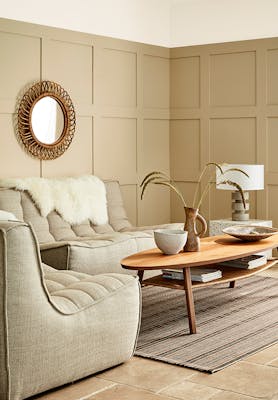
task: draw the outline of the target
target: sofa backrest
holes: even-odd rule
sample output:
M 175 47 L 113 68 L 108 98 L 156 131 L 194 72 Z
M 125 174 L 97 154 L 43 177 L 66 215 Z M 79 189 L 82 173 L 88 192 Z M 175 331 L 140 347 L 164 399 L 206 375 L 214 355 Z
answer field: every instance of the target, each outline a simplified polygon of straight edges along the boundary
M 117 181 L 105 181 L 107 197 L 108 216 L 109 220 L 107 224 L 95 226 L 88 220 L 76 225 L 71 225 L 67 222 L 55 211 L 51 212 L 47 217 L 42 217 L 39 211 L 28 192 L 1 188 L 0 191 L 0 210 L 8 211 L 12 213 L 20 220 L 30 223 L 33 227 L 40 243 L 44 243 L 63 240 L 75 240 L 79 237 L 89 237 L 97 233 L 107 233 L 115 231 L 119 231 L 131 227 L 126 214 L 119 184 Z

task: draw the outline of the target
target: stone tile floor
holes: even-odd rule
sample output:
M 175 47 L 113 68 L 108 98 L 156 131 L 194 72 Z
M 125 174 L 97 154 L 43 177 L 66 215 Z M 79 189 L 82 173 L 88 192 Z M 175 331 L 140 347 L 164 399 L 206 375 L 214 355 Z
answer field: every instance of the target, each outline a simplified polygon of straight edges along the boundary
M 40 400 L 176 400 L 251 400 L 257 399 L 278 400 L 278 343 L 237 363 L 214 374 L 208 374 L 177 366 L 138 357 L 134 357 L 128 362 L 77 382 L 32 398 Z M 278 277 L 278 265 L 262 273 L 262 275 Z

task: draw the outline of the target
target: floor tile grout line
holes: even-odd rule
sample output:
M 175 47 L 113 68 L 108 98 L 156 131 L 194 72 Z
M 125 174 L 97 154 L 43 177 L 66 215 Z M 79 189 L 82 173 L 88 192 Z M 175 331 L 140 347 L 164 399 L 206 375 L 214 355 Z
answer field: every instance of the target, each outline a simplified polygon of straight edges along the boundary
M 173 382 L 168 385 L 164 386 L 166 387 L 160 388 L 158 391 L 154 392 L 158 394 L 160 393 L 164 390 L 169 388 L 173 386 L 183 382 L 187 380 L 189 378 L 193 378 L 191 377 L 198 374 L 195 372 L 192 373 L 192 374 L 185 378 L 183 378 L 180 380 Z
M 220 389 L 220 391 L 228 394 L 231 393 L 240 394 L 242 397 L 242 395 L 250 398 L 256 400 L 272 400 L 268 397 L 259 397 L 253 396 L 249 394 L 245 394 L 237 392 L 235 392 L 231 390 L 224 389 Z
M 271 398 L 267 397 L 256 397 L 249 394 L 236 391 L 231 389 L 231 390 L 224 389 L 220 387 L 214 386 L 216 385 L 211 385 L 205 384 L 205 385 L 199 382 L 189 381 L 192 383 L 194 383 L 201 384 L 210 388 L 214 388 L 219 390 L 222 391 L 227 391 L 225 392 L 241 395 L 245 396 L 249 397 L 248 396 L 255 399 L 266 399 L 271 400 Z M 276 394 L 275 392 L 274 395 Z M 249 364 L 251 364 L 250 362 Z
M 259 363 L 252 362 L 248 361 L 243 361 L 245 360 L 239 361 L 242 363 L 249 364 L 258 365 L 262 367 L 278 368 L 276 366 L 269 364 L 272 362 L 276 360 L 277 358 L 278 360 L 278 357 L 272 360 L 268 363 L 263 364 Z
M 275 358 L 266 363 L 265 365 L 273 367 L 276 367 L 277 369 L 278 365 L 277 366 L 273 365 L 271 365 L 272 362 L 277 360 L 278 362 L 278 357 L 275 357 Z
M 151 394 L 154 395 L 161 397 L 161 394 L 155 392 L 145 388 L 138 386 L 131 385 L 123 383 L 113 383 L 115 384 L 111 386 L 103 389 L 101 389 L 93 394 L 89 395 L 92 396 L 92 400 L 93 400 L 93 396 L 99 393 L 112 388 L 116 386 L 128 387 L 129 388 L 138 389 Z M 164 395 L 162 396 L 168 400 L 177 400 L 177 398 L 172 396 Z M 86 396 L 86 397 L 78 399 L 76 400 L 89 400 L 90 398 Z
M 107 380 L 114 383 L 113 387 L 116 385 L 130 387 L 128 388 L 140 389 L 147 392 L 151 394 L 156 394 L 161 396 L 160 392 L 159 394 L 160 389 L 158 392 L 154 390 L 149 389 L 138 385 L 132 385 L 127 383 L 111 381 L 110 380 L 105 378 Z M 176 400 L 176 398 L 167 396 L 170 398 L 168 399 L 172 399 Z M 173 384 L 176 384 L 181 381 L 177 381 Z M 165 388 L 169 386 L 172 386 L 170 385 L 166 385 Z M 193 373 L 190 377 L 195 374 Z M 77 399 L 80 400 L 84 400 L 82 399 Z M 181 379 L 184 380 L 184 379 L 185 378 Z M 164 396 L 166 396 L 165 394 Z
M 184 382 L 187 382 L 195 384 L 195 385 L 205 387 L 203 388 L 215 389 L 215 393 L 211 394 L 211 396 L 207 397 L 206 400 L 208 400 L 212 398 L 214 396 L 220 393 L 221 392 L 223 392 L 223 389 L 221 389 L 213 387 L 199 383 L 194 382 L 190 381 L 188 381 L 185 379 L 183 379 L 183 380 L 176 383 L 177 384 Z M 170 388 L 176 384 L 172 384 L 174 385 L 169 385 L 155 393 L 157 394 L 161 394 L 166 395 L 167 397 L 167 393 L 164 394 L 163 391 L 164 390 Z M 174 398 L 179 400 L 180 399 L 174 396 Z
M 116 386 L 118 384 L 114 383 L 110 385 L 105 388 L 99 389 L 99 390 L 88 395 L 78 398 L 78 400 L 87 400 L 91 398 L 89 397 L 92 397 L 104 391 L 112 388 Z

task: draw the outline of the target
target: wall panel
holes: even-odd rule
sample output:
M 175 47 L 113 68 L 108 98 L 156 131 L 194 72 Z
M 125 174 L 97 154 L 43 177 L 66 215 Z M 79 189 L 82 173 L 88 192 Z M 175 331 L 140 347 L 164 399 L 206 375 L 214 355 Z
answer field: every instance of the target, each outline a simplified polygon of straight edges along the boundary
M 171 60 L 171 73 L 172 75 L 170 93 L 171 91 L 171 108 L 196 108 L 200 106 L 200 56 L 194 56 L 192 57 L 186 57 L 174 59 Z
M 176 180 L 190 179 L 199 171 L 200 165 L 200 120 L 195 119 L 189 120 L 171 120 L 170 127 L 171 131 L 170 162 L 171 164 L 172 178 Z
M 244 163 L 248 163 L 252 164 L 256 162 L 256 122 L 255 118 L 224 118 L 218 119 L 212 118 L 210 121 L 210 152 L 211 160 L 218 163 L 226 162 L 229 163 Z
M 278 125 L 278 117 L 274 118 L 275 117 L 271 118 L 268 118 L 267 123 L 267 170 L 270 172 L 278 173 L 278 162 L 277 147 Z
M 140 199 L 139 192 L 138 195 L 138 215 L 139 225 L 143 226 L 147 225 L 151 225 L 159 223 L 166 223 L 170 221 L 170 194 L 168 189 L 160 185 L 150 185 L 147 189 L 144 196 L 143 200 Z
M 94 173 L 104 179 L 112 179 L 116 177 L 120 182 L 122 184 L 129 184 L 136 183 L 136 161 L 137 157 L 136 136 L 136 119 L 118 118 L 107 117 L 102 119 L 98 131 L 95 132 L 94 137 Z
M 256 99 L 256 88 L 255 84 L 256 72 L 256 53 L 253 51 L 244 51 L 246 52 L 234 53 L 211 54 L 209 70 L 210 74 L 210 104 L 214 106 L 230 106 L 255 105 Z
M 96 78 L 97 79 L 96 86 L 96 99 L 99 104 L 107 106 L 130 107 L 136 107 L 137 99 L 137 78 L 136 74 L 137 56 L 136 52 L 124 51 L 122 50 L 103 48 L 97 60 L 99 73 Z
M 42 79 L 51 80 L 57 82 L 68 91 L 74 104 L 79 103 L 92 104 L 92 51 L 92 46 L 79 43 L 74 43 L 56 40 L 44 39 L 42 42 Z
M 0 133 L 0 178 L 13 177 L 36 176 L 40 176 L 40 161 L 33 158 L 28 155 L 25 151 L 19 144 L 14 133 L 13 115 L 9 114 L 0 114 L 0 124 L 1 128 Z
M 278 105 L 278 49 L 268 49 L 267 52 L 267 101 L 269 105 Z
M 144 200 L 140 200 L 139 184 L 144 175 L 154 169 L 170 170 L 172 176 L 179 181 L 189 200 L 201 170 L 208 161 L 254 163 L 263 163 L 266 167 L 266 191 L 254 195 L 254 216 L 261 218 L 273 217 L 276 222 L 275 205 L 278 182 L 278 167 L 276 154 L 278 121 L 278 38 L 169 49 L 35 25 L 0 19 L 0 44 L 1 52 L 0 75 L 0 156 L 0 176 L 56 176 L 94 173 L 105 179 L 118 179 L 123 187 L 124 198 L 131 219 L 138 224 L 169 222 L 170 216 L 170 200 L 172 220 L 184 219 L 176 198 L 165 188 L 151 187 Z M 57 81 L 68 91 L 75 105 L 77 117 L 76 135 L 70 149 L 58 160 L 47 162 L 40 162 L 27 155 L 17 141 L 14 131 L 14 115 L 17 100 L 23 89 L 40 78 Z M 212 190 L 201 208 L 208 219 L 227 215 L 230 194 Z
M 170 54 L 171 62 L 170 80 L 171 92 L 171 112 L 170 137 L 171 159 L 171 174 L 182 182 L 185 187 L 193 185 L 207 162 L 256 163 L 265 165 L 265 191 L 251 193 L 251 216 L 262 219 L 273 218 L 273 224 L 278 224 L 277 204 L 278 182 L 278 164 L 277 160 L 278 132 L 278 38 L 187 47 L 172 49 Z M 201 210 L 208 219 L 231 217 L 231 192 L 216 190 L 213 183 L 209 195 L 204 201 Z M 186 123 L 189 127 L 196 118 L 200 120 L 199 143 L 193 133 L 195 128 L 187 129 Z M 182 65 L 182 60 L 199 59 L 199 66 L 191 69 Z M 200 104 L 192 108 L 187 107 L 189 98 L 196 98 L 197 87 L 200 94 Z M 172 196 L 171 207 L 171 218 L 177 220 L 176 201 Z M 181 90 L 180 84 L 185 81 L 196 83 L 187 86 L 187 92 Z M 184 158 L 184 153 L 181 148 L 186 149 L 189 156 L 188 163 Z M 188 174 L 191 166 L 192 173 Z M 199 82 L 195 81 L 199 75 Z M 205 188 L 203 183 L 201 189 Z
M 144 107 L 151 108 L 163 108 L 168 110 L 169 106 L 170 93 L 169 80 L 169 76 L 170 68 L 169 59 L 145 54 L 143 58 L 143 101 Z
M 162 171 L 169 175 L 169 162 L 169 120 L 153 120 L 145 119 L 143 127 L 142 146 L 142 150 L 140 153 L 140 166 L 141 164 L 140 172 L 144 175 L 152 171 Z
M 268 217 L 273 220 L 273 226 L 277 227 L 278 225 L 278 206 L 277 208 L 278 200 L 278 184 L 274 184 L 276 185 L 269 185 L 268 188 L 268 202 L 267 207 L 269 211 L 268 213 Z
M 8 100 L 12 101 L 15 108 L 16 101 L 21 90 L 40 78 L 40 38 L 5 32 L 0 32 L 0 47 L 1 51 L 0 74 L 0 96 L 1 100 Z
M 94 173 L 104 179 L 117 179 L 122 186 L 125 204 L 130 218 L 134 224 L 169 222 L 170 216 L 170 207 L 169 192 L 164 190 L 162 195 L 156 189 L 146 202 L 139 202 L 145 212 L 137 208 L 139 191 L 138 186 L 143 175 L 156 166 L 169 172 L 169 49 L 126 41 L 19 22 L 0 19 L 0 46 L 1 52 L 0 75 L 0 176 L 42 176 L 46 177 L 79 175 Z M 22 94 L 22 89 L 40 79 L 52 80 L 62 85 L 72 98 L 76 113 L 76 131 L 72 144 L 63 156 L 51 161 L 39 161 L 29 156 L 17 142 L 13 122 L 17 96 Z M 152 212 L 153 206 L 157 204 L 157 197 L 161 198 L 161 209 Z

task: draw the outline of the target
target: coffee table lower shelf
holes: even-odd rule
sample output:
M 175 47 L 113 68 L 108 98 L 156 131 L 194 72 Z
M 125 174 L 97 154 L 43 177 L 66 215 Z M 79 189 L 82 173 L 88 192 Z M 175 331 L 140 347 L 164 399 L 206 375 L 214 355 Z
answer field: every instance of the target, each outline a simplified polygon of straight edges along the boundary
M 240 279 L 243 279 L 256 274 L 269 268 L 278 262 L 275 260 L 270 260 L 265 265 L 255 268 L 246 270 L 244 269 L 228 267 L 221 267 L 217 265 L 209 264 L 211 265 L 206 265 L 206 268 L 214 268 L 222 270 L 222 277 L 208 282 L 200 282 L 192 281 L 192 289 L 202 287 L 213 285 L 221 283 L 226 283 L 233 282 Z M 154 277 L 143 280 L 142 285 L 148 285 L 159 286 L 168 288 L 185 290 L 184 280 L 178 280 L 166 278 L 160 275 Z

